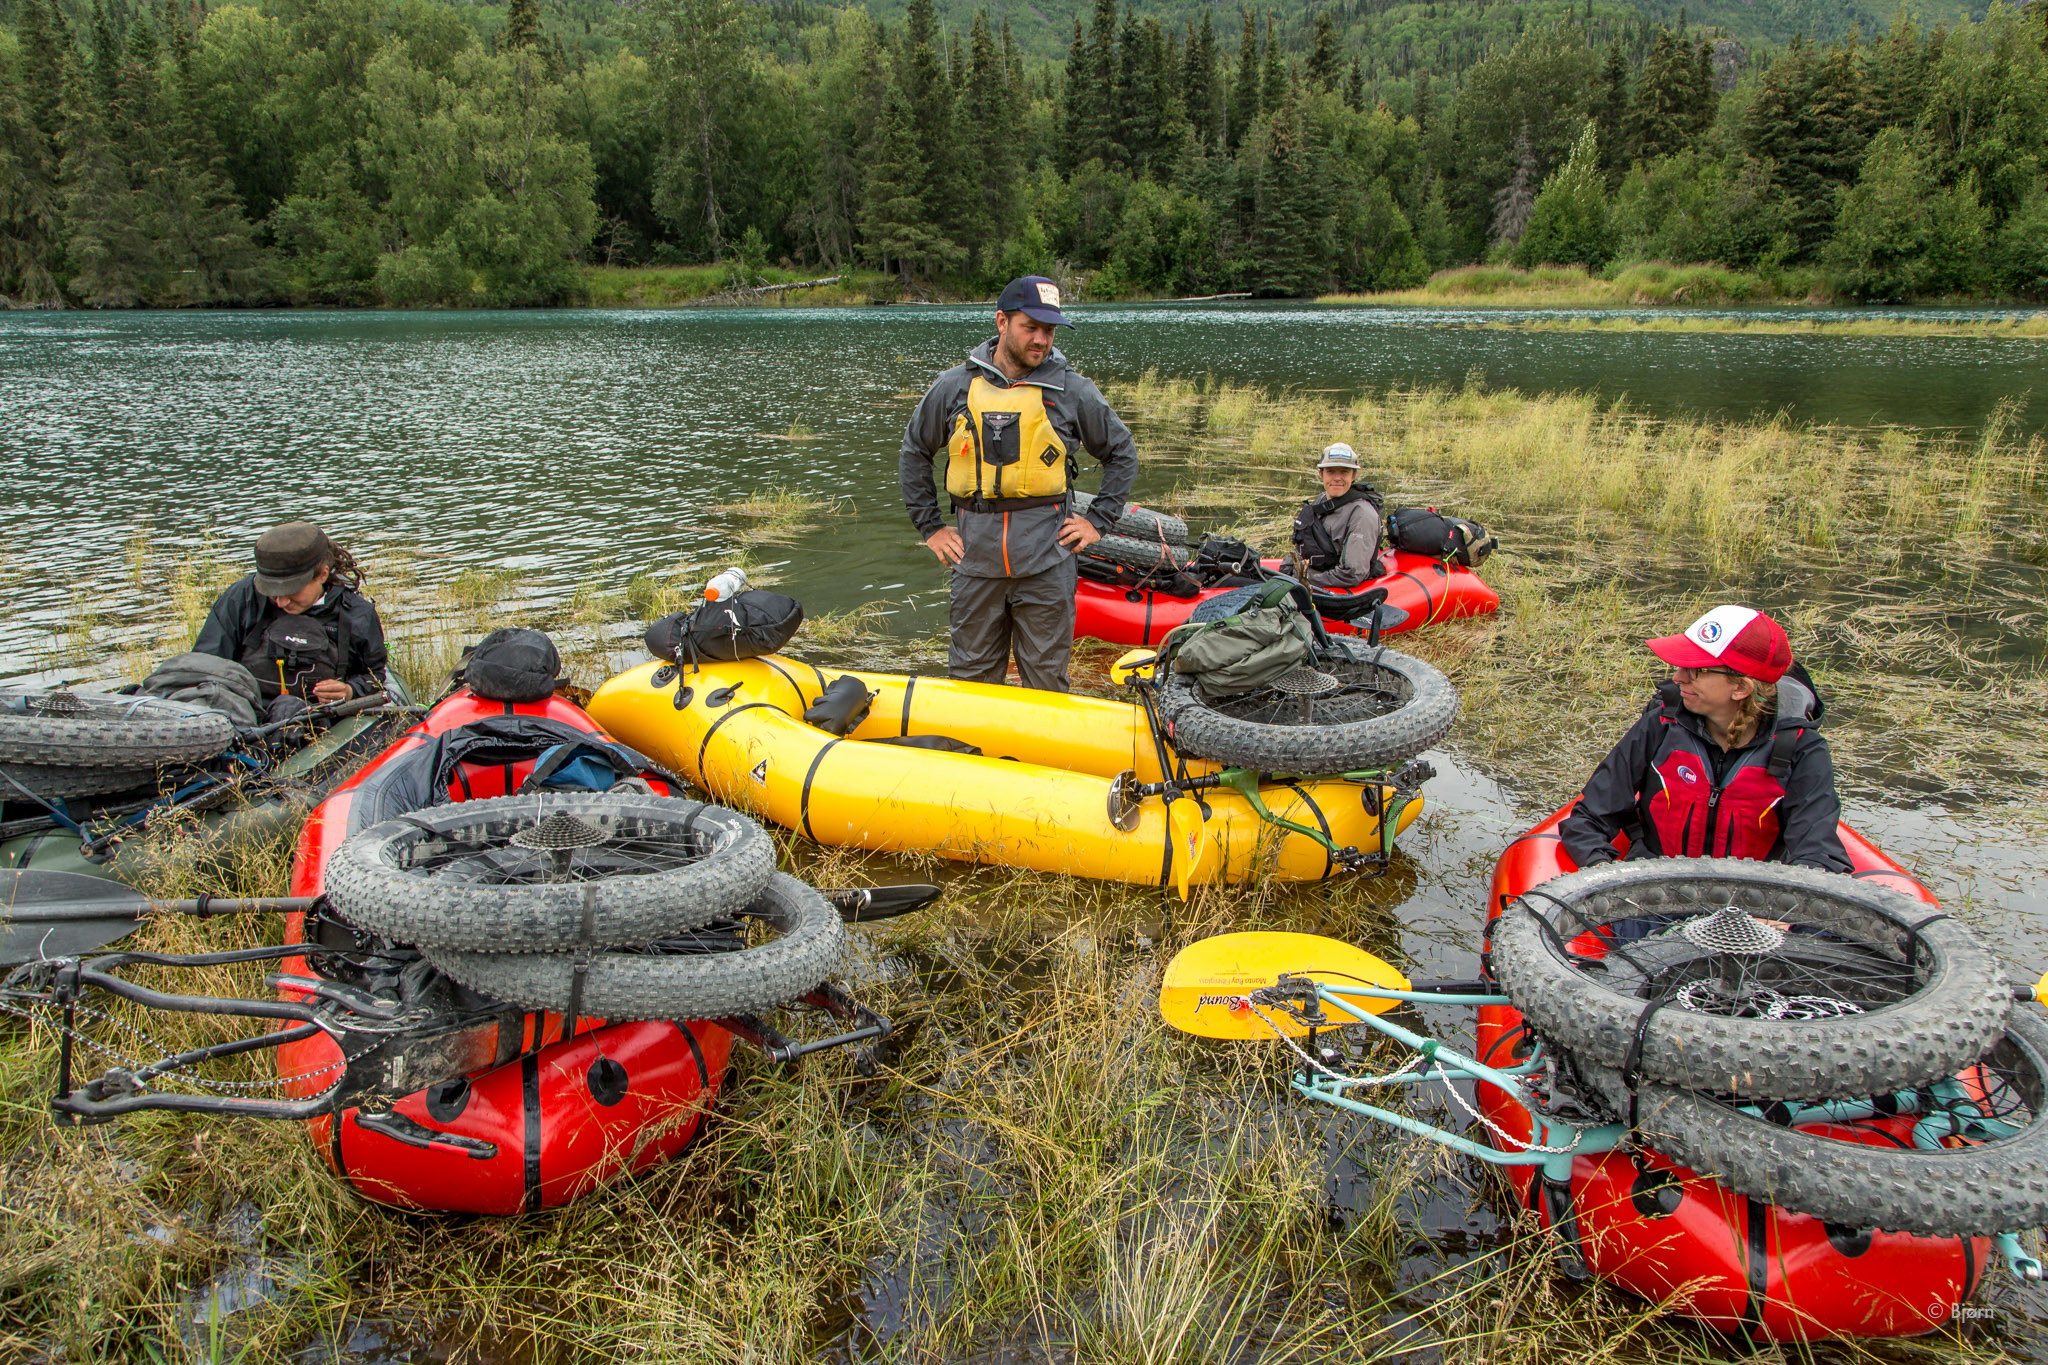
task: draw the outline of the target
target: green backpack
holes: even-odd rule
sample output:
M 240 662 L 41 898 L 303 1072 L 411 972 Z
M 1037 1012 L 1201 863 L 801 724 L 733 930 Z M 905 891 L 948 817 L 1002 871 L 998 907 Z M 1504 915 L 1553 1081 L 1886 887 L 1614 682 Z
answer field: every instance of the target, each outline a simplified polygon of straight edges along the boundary
M 1183 625 L 1169 633 L 1162 650 L 1174 672 L 1191 680 L 1206 701 L 1256 692 L 1292 669 L 1313 663 L 1315 629 L 1294 599 L 1292 582 L 1277 580 L 1269 584 L 1241 610 L 1221 620 Z

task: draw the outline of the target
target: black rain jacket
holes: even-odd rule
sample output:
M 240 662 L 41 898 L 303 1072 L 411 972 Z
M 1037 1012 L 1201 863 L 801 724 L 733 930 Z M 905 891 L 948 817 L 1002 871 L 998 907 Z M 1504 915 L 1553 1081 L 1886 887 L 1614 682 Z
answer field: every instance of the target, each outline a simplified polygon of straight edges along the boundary
M 338 639 L 340 621 L 347 620 L 350 651 L 341 671 L 354 696 L 362 697 L 384 690 L 388 659 L 382 624 L 372 600 L 331 576 L 328 590 L 301 618 L 319 622 L 332 640 Z M 282 613 L 269 598 L 257 593 L 253 573 L 227 588 L 214 603 L 194 643 L 193 651 L 239 662 L 250 641 Z

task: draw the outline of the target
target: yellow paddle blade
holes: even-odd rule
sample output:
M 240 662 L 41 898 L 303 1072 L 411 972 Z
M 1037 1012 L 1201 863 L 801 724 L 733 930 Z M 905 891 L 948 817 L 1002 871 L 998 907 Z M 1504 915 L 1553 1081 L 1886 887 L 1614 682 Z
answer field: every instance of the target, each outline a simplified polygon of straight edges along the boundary
M 1157 650 L 1143 648 L 1126 652 L 1110 666 L 1110 675 L 1112 682 L 1120 685 L 1127 684 L 1134 679 L 1151 677 L 1157 656 Z
M 1220 935 L 1193 943 L 1178 953 L 1166 968 L 1160 994 L 1160 1011 L 1167 1024 L 1195 1036 L 1231 1040 L 1270 1040 L 1280 1035 L 1303 1037 L 1307 1030 L 1281 1011 L 1266 1006 L 1263 1017 L 1246 999 L 1251 991 L 1275 984 L 1281 975 L 1306 976 L 1330 985 L 1369 985 L 1391 990 L 1407 990 L 1410 983 L 1397 968 L 1356 946 L 1322 936 L 1285 932 L 1241 932 Z M 1385 1013 L 1399 1002 L 1353 998 L 1355 1004 L 1371 1013 Z M 1348 1020 L 1341 1012 L 1324 1011 L 1340 1022 Z
M 1191 881 L 1207 859 L 1215 855 L 1215 843 L 1208 833 L 1199 802 L 1184 798 L 1172 802 L 1168 809 L 1170 831 L 1175 844 L 1173 865 L 1178 891 L 1184 901 L 1188 898 Z
M 2036 982 L 2033 988 L 2033 997 L 2036 1002 L 2048 1004 L 2048 973 L 2044 973 L 2040 979 Z

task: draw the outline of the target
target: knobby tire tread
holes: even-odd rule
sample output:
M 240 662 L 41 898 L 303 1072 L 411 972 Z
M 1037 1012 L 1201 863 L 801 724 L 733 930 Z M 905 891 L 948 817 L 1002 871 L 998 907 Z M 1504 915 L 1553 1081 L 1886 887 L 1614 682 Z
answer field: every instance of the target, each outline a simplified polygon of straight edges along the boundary
M 2013 1006 L 1998 960 L 1958 921 L 1941 917 L 1919 929 L 1918 939 L 1929 958 L 1924 984 L 1905 999 L 1852 1016 L 1804 1020 L 1746 1019 L 1663 1007 L 1649 1019 L 1638 1065 L 1642 1075 L 1677 1087 L 1758 1099 L 1819 1099 L 1869 1096 L 1953 1075 L 1997 1039 Z M 1610 863 L 1553 879 L 1492 924 L 1492 962 L 1502 988 L 1537 1032 L 1582 1058 L 1610 1067 L 1625 1066 L 1647 999 L 1614 990 L 1562 957 L 1557 946 L 1579 932 L 1563 908 L 1626 897 L 1626 905 L 1652 916 L 1699 906 L 1704 913 L 1740 894 L 1743 908 L 1762 918 L 1793 918 L 1839 932 L 1845 939 L 1884 947 L 1901 963 L 1910 927 L 1935 913 L 1930 906 L 1888 888 L 1839 874 L 1750 859 L 1656 859 Z M 1592 919 L 1616 919 L 1616 911 L 1600 911 Z
M 776 873 L 743 913 L 766 922 L 779 936 L 763 944 L 731 952 L 676 954 L 608 952 L 592 954 L 580 999 L 582 1013 L 612 1021 L 710 1019 L 762 1012 L 812 991 L 841 968 L 848 946 L 848 935 L 838 911 L 819 892 L 787 874 Z M 562 1012 L 569 1007 L 577 957 L 572 953 L 528 954 L 467 952 L 427 949 L 424 954 L 442 971 L 472 989 L 522 1009 Z

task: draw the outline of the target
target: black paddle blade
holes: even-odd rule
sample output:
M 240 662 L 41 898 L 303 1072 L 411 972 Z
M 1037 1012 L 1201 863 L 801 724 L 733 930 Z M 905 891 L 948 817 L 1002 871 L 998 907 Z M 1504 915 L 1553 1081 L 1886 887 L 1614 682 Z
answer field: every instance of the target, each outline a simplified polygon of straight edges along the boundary
M 145 896 L 123 884 L 83 874 L 31 869 L 0 871 L 0 967 L 11 968 L 39 958 L 73 956 L 94 950 L 126 936 L 138 927 L 138 915 L 150 904 Z
M 871 922 L 890 918 L 919 909 L 935 900 L 941 893 L 941 887 L 925 884 L 902 884 L 889 886 L 840 890 L 827 893 L 828 897 L 839 910 L 844 922 Z

